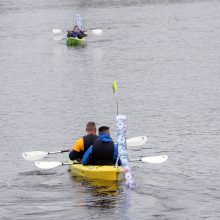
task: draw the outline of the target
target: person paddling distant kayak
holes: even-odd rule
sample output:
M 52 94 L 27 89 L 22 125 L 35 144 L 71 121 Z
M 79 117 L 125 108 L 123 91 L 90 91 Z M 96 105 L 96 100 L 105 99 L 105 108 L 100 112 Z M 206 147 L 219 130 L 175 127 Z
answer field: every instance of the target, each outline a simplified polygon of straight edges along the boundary
M 96 126 L 95 122 L 88 122 L 86 126 L 86 133 L 88 134 L 78 139 L 73 147 L 71 153 L 70 151 L 69 156 L 70 160 L 78 160 L 80 163 L 82 159 L 84 154 L 88 148 L 92 145 L 93 145 L 94 141 L 99 137 L 96 134 Z
M 82 160 L 82 164 L 85 165 L 112 165 L 116 162 L 118 154 L 118 148 L 116 143 L 115 145 L 112 139 L 111 140 L 110 134 L 109 127 L 105 126 L 103 126 L 99 128 L 99 135 L 98 139 L 95 140 L 93 146 L 90 146 L 88 150 L 85 153 Z M 119 164 L 120 166 L 120 162 L 119 160 Z
M 68 31 L 67 34 L 67 38 L 71 37 L 76 38 L 83 39 L 81 38 L 87 37 L 87 32 L 85 31 L 79 30 L 81 29 L 77 26 L 79 25 L 75 25 L 72 31 Z

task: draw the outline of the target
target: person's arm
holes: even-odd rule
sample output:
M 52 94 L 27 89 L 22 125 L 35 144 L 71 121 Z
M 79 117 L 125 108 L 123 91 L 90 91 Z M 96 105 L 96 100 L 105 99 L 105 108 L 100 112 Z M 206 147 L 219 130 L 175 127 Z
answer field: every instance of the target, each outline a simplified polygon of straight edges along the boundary
M 79 157 L 80 153 L 74 150 L 72 150 L 69 154 L 69 159 L 72 160 L 77 160 Z
M 71 31 L 67 31 L 67 38 L 71 37 L 72 35 L 71 36 Z
M 85 153 L 82 160 L 82 164 L 84 165 L 88 165 L 92 156 L 92 147 L 91 145 Z
M 88 35 L 87 31 L 82 31 L 82 37 L 87 37 Z
M 70 160 L 75 160 L 79 158 L 80 154 L 80 152 L 84 150 L 84 143 L 83 138 L 79 138 L 81 139 L 78 139 L 73 147 L 72 151 L 69 153 L 69 156 Z

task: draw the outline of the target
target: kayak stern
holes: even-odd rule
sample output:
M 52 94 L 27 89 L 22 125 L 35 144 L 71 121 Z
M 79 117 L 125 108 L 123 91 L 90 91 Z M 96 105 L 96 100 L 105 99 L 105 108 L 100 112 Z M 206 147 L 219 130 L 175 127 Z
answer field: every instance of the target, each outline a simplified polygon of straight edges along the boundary
M 124 172 L 122 167 L 118 167 L 106 165 L 101 165 L 95 166 L 97 165 L 90 165 L 86 166 L 76 163 L 78 164 L 74 164 L 70 165 L 70 170 L 73 175 L 75 175 L 80 176 L 84 178 L 95 179 L 113 181 L 119 181 L 123 179 L 124 177 Z

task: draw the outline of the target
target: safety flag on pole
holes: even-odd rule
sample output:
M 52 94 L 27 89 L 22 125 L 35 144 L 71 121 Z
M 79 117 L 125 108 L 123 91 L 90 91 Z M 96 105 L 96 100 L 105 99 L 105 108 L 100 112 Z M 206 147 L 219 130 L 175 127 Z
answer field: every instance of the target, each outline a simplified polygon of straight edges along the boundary
M 118 86 L 116 81 L 114 79 L 113 84 L 113 93 L 116 93 L 118 90 Z

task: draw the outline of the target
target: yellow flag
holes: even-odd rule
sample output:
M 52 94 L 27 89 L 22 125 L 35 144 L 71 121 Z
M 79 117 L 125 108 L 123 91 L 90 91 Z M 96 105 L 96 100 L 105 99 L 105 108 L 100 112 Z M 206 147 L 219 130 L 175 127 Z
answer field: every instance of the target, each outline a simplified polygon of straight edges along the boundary
M 116 81 L 114 79 L 113 84 L 113 93 L 117 92 L 118 90 L 118 86 Z

